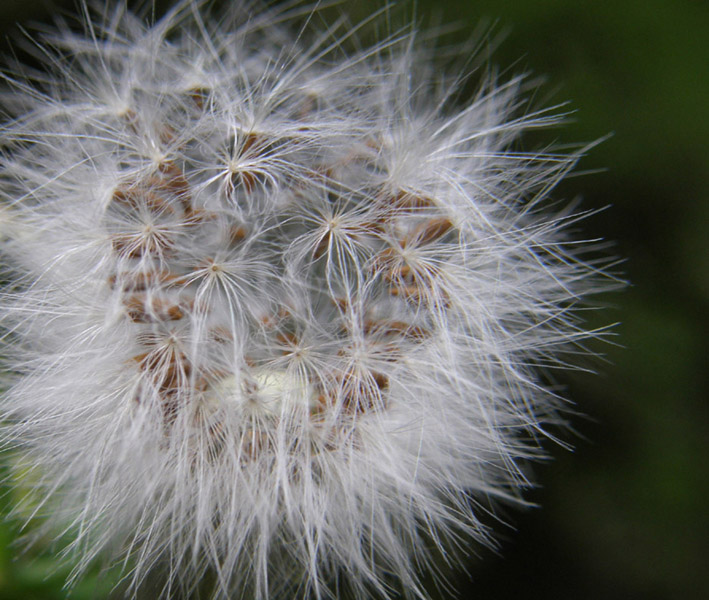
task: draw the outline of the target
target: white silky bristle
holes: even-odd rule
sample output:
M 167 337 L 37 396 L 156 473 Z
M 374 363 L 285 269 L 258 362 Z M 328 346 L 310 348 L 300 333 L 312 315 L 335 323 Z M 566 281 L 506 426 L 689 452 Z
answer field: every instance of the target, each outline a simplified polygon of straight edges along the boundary
M 524 78 L 485 79 L 466 107 L 455 102 L 463 78 L 449 78 L 408 29 L 363 50 L 344 26 L 321 31 L 304 9 L 270 7 L 240 0 L 217 17 L 195 0 L 181 0 L 163 19 L 149 26 L 118 2 L 85 22 L 83 34 L 64 27 L 43 42 L 48 74 L 10 72 L 5 77 L 10 115 L 0 127 L 0 236 L 6 280 L 0 311 L 9 384 L 0 404 L 3 443 L 31 475 L 49 525 L 75 531 L 81 568 L 112 552 L 125 559 L 134 594 L 149 573 L 163 574 L 162 599 L 192 593 L 213 572 L 213 598 L 332 598 L 342 578 L 358 597 L 393 597 L 396 584 L 410 597 L 425 598 L 421 567 L 433 563 L 436 547 L 463 538 L 491 543 L 480 505 L 521 499 L 526 461 L 543 456 L 537 441 L 562 422 L 560 400 L 543 382 L 540 369 L 568 366 L 559 355 L 598 333 L 585 330 L 574 308 L 590 294 L 609 288 L 600 262 L 584 258 L 588 245 L 567 240 L 566 228 L 583 216 L 544 208 L 549 192 L 581 155 L 518 150 L 523 132 L 559 123 L 554 110 L 532 111 L 524 99 Z

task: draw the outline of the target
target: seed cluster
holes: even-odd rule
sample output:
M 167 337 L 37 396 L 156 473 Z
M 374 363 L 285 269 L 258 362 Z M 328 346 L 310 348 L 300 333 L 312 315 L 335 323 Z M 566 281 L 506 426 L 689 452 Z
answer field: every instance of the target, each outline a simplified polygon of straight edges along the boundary
M 435 200 L 417 190 L 391 189 L 381 157 L 386 151 L 382 138 L 356 139 L 336 163 L 306 150 L 312 143 L 253 130 L 221 135 L 223 164 L 211 178 L 201 167 L 208 159 L 200 153 L 200 140 L 177 138 L 165 125 L 158 128 L 159 162 L 138 177 L 121 175 L 107 205 L 103 224 L 115 258 L 107 284 L 123 306 L 142 351 L 132 358 L 142 376 L 137 402 L 156 402 L 168 432 L 178 413 L 185 412 L 208 422 L 209 435 L 222 436 L 225 429 L 203 408 L 241 403 L 270 416 L 242 430 L 245 458 L 267 451 L 279 418 L 294 419 L 299 411 L 307 415 L 315 430 L 354 430 L 358 417 L 387 409 L 390 366 L 430 338 L 451 303 L 440 280 L 446 253 L 455 252 L 458 230 Z M 181 117 L 198 122 L 218 102 L 206 88 L 186 91 Z M 299 177 L 283 177 L 268 168 L 284 155 L 300 155 Z M 141 135 L 141 115 L 132 108 L 121 116 L 127 134 Z M 313 449 L 332 448 L 332 433 L 326 433 L 324 445 L 314 436 Z M 299 108 L 299 120 L 307 132 L 308 112 Z M 276 408 L 268 395 L 277 386 Z M 193 123 L 182 126 L 187 131 L 199 128 Z M 167 115 L 156 122 L 174 121 Z M 220 140 L 219 131 L 207 137 Z M 348 184 L 360 177 L 357 188 Z

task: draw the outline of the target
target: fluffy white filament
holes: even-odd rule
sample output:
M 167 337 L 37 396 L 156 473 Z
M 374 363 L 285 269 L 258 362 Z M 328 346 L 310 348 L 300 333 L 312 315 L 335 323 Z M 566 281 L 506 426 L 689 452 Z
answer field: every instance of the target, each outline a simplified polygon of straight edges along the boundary
M 563 366 L 557 354 L 592 334 L 578 324 L 573 308 L 581 297 L 598 289 L 594 268 L 562 233 L 577 214 L 551 214 L 542 208 L 549 192 L 579 156 L 520 151 L 515 144 L 523 132 L 559 122 L 552 112 L 530 112 L 520 96 L 521 79 L 486 80 L 466 107 L 455 106 L 459 83 L 444 75 L 406 31 L 359 51 L 345 28 L 293 27 L 291 20 L 308 12 L 297 8 L 267 9 L 245 1 L 214 18 L 196 1 L 185 0 L 151 27 L 117 3 L 86 23 L 83 35 L 65 28 L 42 43 L 46 74 L 17 69 L 7 74 L 0 165 L 3 261 L 8 281 L 0 310 L 7 370 L 14 375 L 2 400 L 3 443 L 16 449 L 44 500 L 37 510 L 74 531 L 82 568 L 108 549 L 126 558 L 134 589 L 155 569 L 164 574 L 163 598 L 193 591 L 207 571 L 215 574 L 214 596 L 255 598 L 334 597 L 340 580 L 362 597 L 391 595 L 396 587 L 421 598 L 420 569 L 457 539 L 490 542 L 480 516 L 491 501 L 519 499 L 525 461 L 541 455 L 537 442 L 558 419 L 558 399 L 541 383 L 538 368 Z

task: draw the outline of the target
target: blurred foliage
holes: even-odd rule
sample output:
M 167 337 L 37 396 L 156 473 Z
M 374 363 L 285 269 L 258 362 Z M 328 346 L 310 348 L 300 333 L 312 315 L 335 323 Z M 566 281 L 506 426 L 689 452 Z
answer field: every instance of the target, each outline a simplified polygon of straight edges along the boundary
M 618 320 L 616 344 L 597 347 L 607 360 L 592 364 L 602 375 L 570 374 L 561 379 L 579 412 L 590 417 L 576 417 L 575 452 L 551 448 L 554 460 L 535 468 L 542 486 L 530 495 L 541 507 L 504 516 L 513 526 L 503 534 L 499 555 L 484 550 L 450 580 L 461 596 L 497 599 L 541 598 L 606 599 L 696 599 L 709 597 L 705 560 L 709 553 L 709 521 L 705 495 L 709 488 L 706 462 L 709 457 L 709 367 L 706 348 L 709 331 L 709 126 L 707 115 L 709 48 L 709 1 L 619 0 L 612 2 L 553 0 L 417 0 L 415 13 L 423 28 L 430 21 L 460 25 L 446 40 L 464 40 L 482 19 L 492 24 L 492 33 L 507 33 L 491 59 L 507 73 L 531 72 L 547 77 L 540 94 L 554 90 L 548 102 L 571 101 L 572 123 L 552 134 L 558 143 L 586 142 L 614 134 L 580 162 L 579 171 L 600 171 L 563 182 L 555 194 L 561 199 L 583 194 L 583 208 L 610 207 L 580 225 L 586 237 L 615 240 L 613 253 L 628 260 L 622 267 L 632 287 L 605 299 L 613 307 L 589 318 L 593 326 Z M 10 520 L 0 528 L 0 600 L 66 598 L 61 586 L 70 569 L 49 552 L 20 553 L 16 544 L 17 522 Z M 1 0 L 0 18 L 7 33 L 14 22 L 51 21 L 49 4 L 32 0 Z M 77 599 L 104 598 L 116 578 L 90 573 L 69 596 Z M 356 22 L 382 3 L 369 0 L 342 6 Z M 7 490 L 0 508 L 6 514 L 17 499 Z M 437 598 L 453 597 L 451 590 L 440 590 Z M 402 2 L 410 16 L 415 4 Z

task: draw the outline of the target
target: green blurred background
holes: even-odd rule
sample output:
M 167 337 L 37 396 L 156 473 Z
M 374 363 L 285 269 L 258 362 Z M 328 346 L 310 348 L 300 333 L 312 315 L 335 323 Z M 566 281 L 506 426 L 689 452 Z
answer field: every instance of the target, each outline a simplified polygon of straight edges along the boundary
M 709 2 L 697 0 L 533 0 L 418 0 L 415 12 L 423 25 L 432 19 L 460 26 L 450 39 L 465 39 L 482 20 L 495 24 L 492 31 L 506 35 L 491 59 L 509 74 L 529 71 L 546 77 L 541 92 L 551 103 L 569 100 L 575 112 L 567 127 L 547 132 L 547 141 L 584 142 L 614 134 L 582 160 L 578 170 L 599 172 L 566 180 L 555 193 L 559 199 L 582 195 L 584 208 L 612 206 L 581 224 L 583 235 L 616 241 L 612 252 L 627 259 L 622 269 L 632 286 L 605 299 L 611 308 L 592 318 L 598 325 L 618 320 L 616 344 L 599 347 L 608 361 L 595 364 L 601 375 L 569 375 L 563 380 L 583 417 L 574 419 L 573 452 L 550 446 L 553 460 L 534 467 L 540 487 L 528 494 L 541 508 L 507 514 L 511 526 L 502 535 L 499 553 L 483 549 L 450 578 L 461 598 L 513 600 L 542 598 L 595 599 L 709 599 L 709 467 L 709 362 L 706 357 L 709 329 Z M 19 524 L 11 520 L 0 526 L 0 600 L 105 599 L 115 577 L 90 573 L 70 595 L 61 589 L 68 570 L 50 551 L 21 553 L 13 543 Z M 51 22 L 53 11 L 46 3 L 33 0 L 0 0 L 0 28 L 4 35 L 17 33 L 17 23 Z M 362 0 L 341 5 L 356 21 L 381 5 L 379 1 Z M 3 513 L 16 501 L 17 491 L 7 490 L 0 500 Z M 454 598 L 452 591 L 431 591 L 436 598 Z M 409 15 L 414 13 L 414 3 L 400 2 Z M 55 5 L 74 6 L 71 0 Z

